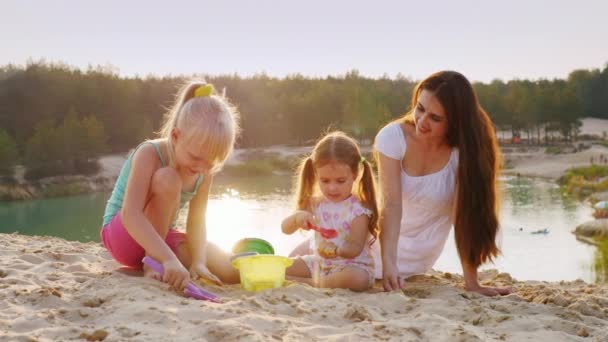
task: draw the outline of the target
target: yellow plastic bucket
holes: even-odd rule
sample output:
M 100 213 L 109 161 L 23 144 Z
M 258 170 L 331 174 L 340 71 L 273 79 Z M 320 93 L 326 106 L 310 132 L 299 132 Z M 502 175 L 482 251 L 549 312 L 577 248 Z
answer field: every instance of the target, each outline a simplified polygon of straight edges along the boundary
M 232 265 L 239 270 L 241 286 L 246 290 L 255 292 L 263 290 L 282 287 L 285 281 L 285 269 L 293 264 L 293 260 L 285 257 L 273 255 L 254 255 L 252 256 L 246 256 L 237 258 L 232 261 Z

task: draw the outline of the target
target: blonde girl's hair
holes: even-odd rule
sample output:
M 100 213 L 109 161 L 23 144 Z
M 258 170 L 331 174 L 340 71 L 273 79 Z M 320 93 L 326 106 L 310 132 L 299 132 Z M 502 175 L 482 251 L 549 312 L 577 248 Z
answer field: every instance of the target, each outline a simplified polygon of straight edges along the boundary
M 361 172 L 361 178 L 356 187 L 356 194 L 363 205 L 372 211 L 372 216 L 369 223 L 369 230 L 375 240 L 378 235 L 378 206 L 376 196 L 376 186 L 372 166 L 362 155 L 356 141 L 344 133 L 337 130 L 326 135 L 318 141 L 310 155 L 301 161 L 298 171 L 298 176 L 296 190 L 296 203 L 298 209 L 303 210 L 312 210 L 313 204 L 311 200 L 315 193 L 316 179 L 316 169 L 332 162 L 348 164 L 356 179 Z
M 212 167 L 212 172 L 218 172 L 232 151 L 236 138 L 240 131 L 239 122 L 239 112 L 224 95 L 217 95 L 214 90 L 209 96 L 194 96 L 197 89 L 208 85 L 205 81 L 197 80 L 191 80 L 182 86 L 177 93 L 174 104 L 166 114 L 164 123 L 159 133 L 161 137 L 167 139 L 168 149 L 168 162 L 170 166 L 175 167 L 175 160 L 174 149 L 171 139 L 171 134 L 174 128 L 178 128 L 186 140 L 198 144 L 198 148 L 206 150 Z

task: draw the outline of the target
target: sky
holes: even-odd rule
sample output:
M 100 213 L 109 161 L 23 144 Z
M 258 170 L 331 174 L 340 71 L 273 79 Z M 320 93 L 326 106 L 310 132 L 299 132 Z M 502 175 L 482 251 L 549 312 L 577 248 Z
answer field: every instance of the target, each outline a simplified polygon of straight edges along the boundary
M 395 78 L 399 75 L 419 80 L 438 70 L 448 69 L 460 71 L 473 81 L 489 82 L 494 79 L 510 80 L 515 79 L 566 78 L 572 70 L 603 68 L 608 62 L 608 1 L 520 0 L 402 1 L 314 0 L 188 1 L 122 0 L 86 1 L 0 0 L 0 65 L 13 64 L 24 65 L 28 60 L 64 63 L 84 70 L 90 65 L 111 65 L 123 76 L 218 74 L 237 74 L 244 76 L 262 73 L 279 77 L 297 73 L 314 77 L 343 74 L 355 68 L 363 76 Z

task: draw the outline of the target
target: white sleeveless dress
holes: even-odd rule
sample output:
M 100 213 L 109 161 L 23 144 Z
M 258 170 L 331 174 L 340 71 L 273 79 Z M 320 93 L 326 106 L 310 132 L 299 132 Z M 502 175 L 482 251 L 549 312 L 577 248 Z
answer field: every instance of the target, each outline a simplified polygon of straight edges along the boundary
M 401 276 L 406 277 L 416 274 L 422 274 L 430 270 L 440 255 L 453 225 L 452 210 L 455 192 L 458 162 L 458 150 L 453 148 L 448 163 L 440 171 L 424 176 L 409 176 L 402 168 L 401 173 L 402 209 L 402 215 L 397 254 L 397 265 Z M 402 161 L 407 147 L 403 131 L 399 123 L 393 122 L 382 128 L 376 137 L 375 144 L 375 150 L 389 158 Z M 375 278 L 382 278 L 382 262 L 379 243 L 375 243 L 372 247 L 372 251 L 375 261 Z

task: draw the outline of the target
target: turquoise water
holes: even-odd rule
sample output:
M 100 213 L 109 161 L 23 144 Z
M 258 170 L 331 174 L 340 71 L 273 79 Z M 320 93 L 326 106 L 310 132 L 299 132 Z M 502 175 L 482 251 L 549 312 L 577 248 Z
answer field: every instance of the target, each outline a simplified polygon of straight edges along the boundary
M 554 183 L 535 179 L 513 177 L 503 179 L 501 218 L 502 225 L 501 244 L 503 255 L 486 268 L 497 268 L 521 280 L 531 279 L 552 281 L 582 279 L 589 282 L 605 281 L 606 274 L 597 274 L 596 269 L 605 270 L 607 266 L 597 264 L 607 259 L 597 248 L 577 241 L 571 232 L 575 226 L 592 218 L 589 206 L 561 195 L 558 187 Z M 280 230 L 281 220 L 292 211 L 291 186 L 291 176 L 277 176 L 231 179 L 219 177 L 214 184 L 207 211 L 208 239 L 228 251 L 241 237 L 261 237 L 271 242 L 278 254 L 286 255 L 299 243 L 308 237 L 304 234 L 283 235 Z M 8 233 L 17 231 L 23 234 L 59 236 L 69 240 L 88 241 L 99 241 L 99 228 L 108 193 L 98 193 L 87 195 L 20 202 L 0 202 L 0 232 Z M 435 267 L 438 271 L 461 272 L 452 235 Z M 183 212 L 177 223 L 184 225 L 185 216 Z M 548 234 L 532 234 L 532 232 L 546 229 Z

